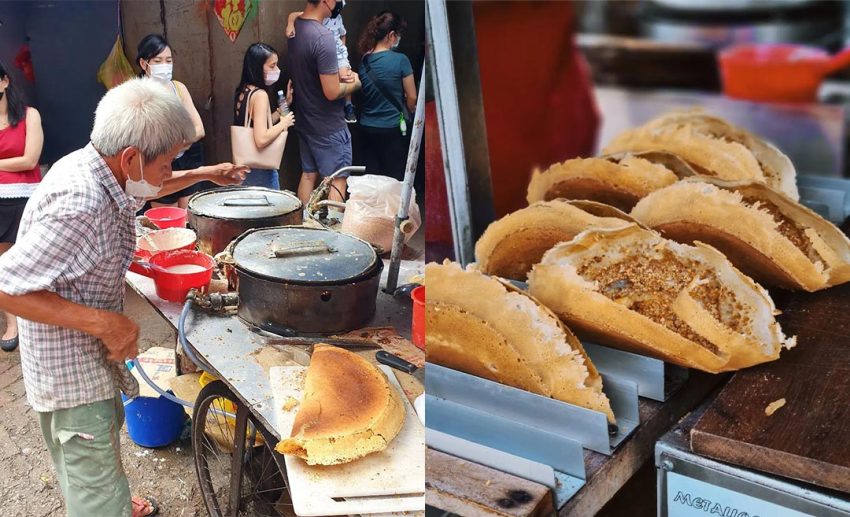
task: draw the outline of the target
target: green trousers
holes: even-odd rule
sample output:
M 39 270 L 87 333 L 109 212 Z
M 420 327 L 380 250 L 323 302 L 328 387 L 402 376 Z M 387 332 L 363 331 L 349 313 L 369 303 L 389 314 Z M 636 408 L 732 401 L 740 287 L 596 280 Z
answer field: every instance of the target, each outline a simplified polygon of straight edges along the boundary
M 124 411 L 121 397 L 113 399 L 50 412 L 39 413 L 41 430 L 52 458 L 59 484 L 65 500 L 68 517 L 130 517 L 132 513 L 131 500 L 128 481 L 121 462 L 119 432 L 124 420 Z

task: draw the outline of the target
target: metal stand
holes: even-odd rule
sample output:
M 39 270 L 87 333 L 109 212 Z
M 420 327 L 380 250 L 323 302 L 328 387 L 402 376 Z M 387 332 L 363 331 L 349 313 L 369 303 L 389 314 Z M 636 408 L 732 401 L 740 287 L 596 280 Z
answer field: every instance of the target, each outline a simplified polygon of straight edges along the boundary
M 556 507 L 560 508 L 584 486 L 586 477 L 583 447 L 609 455 L 639 424 L 637 385 L 630 381 L 604 376 L 603 383 L 617 419 L 616 433 L 612 434 L 605 414 L 576 406 L 433 364 L 426 364 L 426 443 L 429 447 L 548 486 L 553 489 Z
M 557 508 L 561 507 L 584 486 L 586 478 L 583 448 L 609 455 L 639 426 L 638 394 L 663 401 L 672 394 L 671 386 L 679 387 L 687 376 L 687 370 L 669 365 L 663 361 L 587 343 L 584 347 L 603 377 L 603 387 L 618 423 L 610 427 L 605 414 L 535 394 L 434 364 L 427 363 L 425 376 L 427 417 L 426 443 L 429 447 L 548 486 L 553 489 Z
M 662 402 L 666 401 L 687 379 L 689 370 L 665 362 L 660 360 L 624 351 L 593 344 L 586 342 L 582 342 L 585 350 L 595 366 L 604 376 L 631 381 L 637 385 L 639 396 Z
M 423 134 L 425 95 L 426 81 L 421 81 L 418 95 L 406 165 L 401 195 L 401 202 L 395 223 L 394 237 L 385 292 L 393 293 L 397 287 L 399 267 L 404 246 L 404 233 L 401 226 L 409 219 L 409 209 L 420 151 Z M 425 78 L 425 64 L 423 63 L 422 77 Z
M 426 35 L 430 51 L 441 146 L 447 188 L 449 213 L 451 218 L 455 260 L 464 265 L 474 261 L 474 243 L 494 217 L 486 128 L 480 80 L 477 64 L 477 51 L 471 1 L 427 0 L 426 5 Z M 464 110 L 459 110 L 460 98 L 463 98 Z M 455 61 L 462 63 L 463 67 L 455 67 Z
M 797 180 L 800 196 L 800 202 L 819 214 L 837 225 L 841 225 L 850 215 L 850 180 L 845 179 L 798 175 Z
M 323 217 L 319 215 L 323 208 L 326 212 L 327 207 L 332 206 L 344 210 L 345 204 L 341 202 L 327 200 L 333 180 L 341 174 L 346 173 L 352 173 L 361 174 L 365 172 L 365 166 L 346 166 L 336 171 L 322 180 L 318 187 L 312 193 L 305 207 L 306 217 L 320 224 L 323 227 L 328 228 L 328 226 L 322 222 Z
M 426 444 L 435 449 L 460 456 L 475 462 L 537 481 L 555 489 L 566 489 L 570 493 L 564 493 L 565 501 L 574 495 L 586 483 L 582 448 L 580 443 L 561 434 L 557 434 L 538 428 L 426 394 L 427 416 Z
M 441 399 L 452 402 L 463 407 L 527 425 L 568 438 L 591 450 L 608 455 L 637 427 L 639 418 L 638 411 L 637 386 L 632 382 L 603 375 L 603 388 L 611 403 L 617 422 L 617 432 L 612 434 L 605 414 L 488 380 L 434 364 L 428 363 L 426 367 L 426 392 L 432 397 L 427 400 Z M 430 427 L 431 408 L 429 404 L 428 423 Z

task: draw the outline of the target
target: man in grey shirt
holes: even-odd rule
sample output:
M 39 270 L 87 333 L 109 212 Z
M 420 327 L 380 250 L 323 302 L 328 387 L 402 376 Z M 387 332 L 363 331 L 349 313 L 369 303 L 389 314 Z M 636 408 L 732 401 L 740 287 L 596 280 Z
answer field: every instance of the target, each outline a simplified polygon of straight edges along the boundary
M 344 115 L 345 97 L 360 89 L 361 85 L 358 75 L 353 72 L 346 82 L 342 82 L 339 76 L 335 37 L 322 23 L 325 18 L 338 16 L 342 5 L 341 0 L 309 0 L 302 15 L 295 20 L 295 36 L 288 40 L 288 51 L 289 65 L 295 89 L 295 107 L 298 113 L 298 120 L 295 127 L 299 137 L 302 173 L 298 188 L 298 196 L 305 205 L 318 181 L 319 174 L 325 177 L 345 166 L 350 166 L 352 161 L 351 138 Z M 330 199 L 343 201 L 346 188 L 346 177 L 334 178 Z
M 137 355 L 138 325 L 123 315 L 124 279 L 135 249 L 134 215 L 145 199 L 172 193 L 205 179 L 224 185 L 242 183 L 246 168 L 228 165 L 172 173 L 171 162 L 195 137 L 194 125 L 177 97 L 154 79 L 133 79 L 108 91 L 97 106 L 90 144 L 57 161 L 31 197 L 23 214 L 16 245 L 0 257 L 0 309 L 19 316 L 21 363 L 28 402 L 38 414 L 43 437 L 52 458 L 68 517 L 138 517 L 152 514 L 157 508 L 149 498 L 131 498 L 127 479 L 120 460 L 119 433 L 124 417 L 119 390 L 131 398 L 138 395 L 138 385 L 122 362 Z

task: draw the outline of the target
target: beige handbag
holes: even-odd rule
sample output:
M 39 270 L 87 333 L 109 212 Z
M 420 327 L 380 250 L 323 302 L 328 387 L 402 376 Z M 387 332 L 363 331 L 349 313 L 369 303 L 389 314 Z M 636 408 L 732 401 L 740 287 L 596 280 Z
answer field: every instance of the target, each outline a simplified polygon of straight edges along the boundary
M 261 149 L 258 148 L 254 140 L 251 124 L 251 117 L 250 100 L 254 90 L 246 97 L 245 104 L 246 113 L 244 126 L 231 125 L 232 164 L 243 165 L 256 169 L 279 169 L 285 147 L 288 132 L 284 131 L 267 146 Z M 271 110 L 268 114 L 268 127 L 272 126 Z

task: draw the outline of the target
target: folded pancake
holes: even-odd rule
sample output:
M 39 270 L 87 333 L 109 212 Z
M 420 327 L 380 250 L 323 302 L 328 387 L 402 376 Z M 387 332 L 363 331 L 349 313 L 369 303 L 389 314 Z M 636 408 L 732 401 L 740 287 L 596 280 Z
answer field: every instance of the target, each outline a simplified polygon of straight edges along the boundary
M 578 158 L 554 164 L 544 171 L 534 170 L 529 184 L 527 198 L 529 204 L 539 201 L 549 201 L 557 198 L 593 200 L 610 205 L 628 212 L 637 201 L 649 193 L 677 181 L 676 173 L 660 162 L 652 161 L 647 157 L 627 153 L 618 155 L 589 158 Z M 659 157 L 661 153 L 655 153 L 653 157 Z
M 796 183 L 796 172 L 789 158 L 771 144 L 751 133 L 732 125 L 720 118 L 694 110 L 664 114 L 639 127 L 620 134 L 602 150 L 606 153 L 665 151 L 677 154 L 702 175 L 728 180 L 743 180 L 763 182 L 775 190 L 779 190 L 795 200 L 799 199 Z
M 597 227 L 608 228 L 624 226 L 634 219 L 614 207 L 591 201 L 555 199 L 551 201 L 540 201 L 510 214 L 490 224 L 475 246 L 475 253 L 478 269 L 487 274 L 524 281 L 532 266 L 539 262 L 545 252 L 557 243 L 570 240 L 584 230 Z
M 615 421 L 608 399 L 602 391 L 602 380 L 577 339 L 554 314 L 536 300 L 507 283 L 473 270 L 464 270 L 456 263 L 428 264 L 424 270 L 427 290 L 426 307 L 426 347 L 428 361 L 538 394 L 605 413 L 611 423 Z
M 320 344 L 315 347 L 305 379 L 304 395 L 294 421 L 291 436 L 279 442 L 275 449 L 280 453 L 298 456 L 311 465 L 331 465 L 351 462 L 368 454 L 383 451 L 402 428 L 405 416 L 404 403 L 396 389 L 392 387 L 383 372 L 360 356 L 340 348 Z
M 669 362 L 710 372 L 729 371 L 777 359 L 781 348 L 794 346 L 794 339 L 785 338 L 775 318 L 776 310 L 772 300 L 764 289 L 733 267 L 723 255 L 712 247 L 699 243 L 689 246 L 665 239 L 653 231 L 631 225 L 624 228 L 586 231 L 569 242 L 559 244 L 546 253 L 529 275 L 529 291 L 583 338 L 603 344 L 657 357 Z
M 758 162 L 765 176 L 765 183 L 773 189 L 782 192 L 795 201 L 799 199 L 799 195 L 796 183 L 796 171 L 791 159 L 769 142 L 752 133 L 730 123 L 719 117 L 696 110 L 673 112 L 656 118 L 654 122 L 660 126 L 673 126 L 687 124 L 700 128 L 704 131 L 716 137 L 741 144 L 751 151 Z
M 750 182 L 731 182 L 709 178 L 693 178 L 656 191 L 639 202 L 632 211 L 633 216 L 669 238 L 683 243 L 704 242 L 724 253 L 737 268 L 764 284 L 797 290 L 817 291 L 850 280 L 850 240 L 836 227 L 813 211 L 762 184 Z

